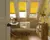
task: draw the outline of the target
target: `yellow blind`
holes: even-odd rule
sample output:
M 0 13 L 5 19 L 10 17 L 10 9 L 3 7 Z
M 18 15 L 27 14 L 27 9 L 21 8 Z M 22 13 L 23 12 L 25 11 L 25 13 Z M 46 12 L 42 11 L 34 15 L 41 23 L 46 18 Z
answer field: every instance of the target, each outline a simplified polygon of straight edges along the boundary
M 14 2 L 10 1 L 10 14 L 14 14 L 15 12 Z
M 19 11 L 25 11 L 26 9 L 26 2 L 19 2 Z
M 30 11 L 30 13 L 36 13 L 38 8 L 38 2 L 31 2 Z

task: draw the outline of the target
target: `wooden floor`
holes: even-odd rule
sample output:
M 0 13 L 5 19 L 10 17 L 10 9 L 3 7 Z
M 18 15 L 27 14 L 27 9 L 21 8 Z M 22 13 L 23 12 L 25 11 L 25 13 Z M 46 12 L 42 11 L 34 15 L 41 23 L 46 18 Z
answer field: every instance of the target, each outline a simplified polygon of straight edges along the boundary
M 36 36 L 32 36 L 34 35 L 30 36 L 25 36 L 15 37 L 11 37 L 11 40 L 40 40 L 40 38 Z

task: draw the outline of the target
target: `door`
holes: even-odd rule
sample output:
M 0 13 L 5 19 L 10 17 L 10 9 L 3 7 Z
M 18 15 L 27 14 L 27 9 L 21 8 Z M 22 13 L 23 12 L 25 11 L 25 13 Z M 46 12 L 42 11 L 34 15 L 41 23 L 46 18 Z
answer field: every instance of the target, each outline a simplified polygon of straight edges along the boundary
M 6 29 L 5 22 L 6 24 L 5 19 L 6 19 L 5 16 L 5 0 L 0 0 L 0 40 L 6 40 L 6 35 L 5 37 L 6 31 Z
M 8 17 L 8 12 L 6 8 L 7 8 L 6 4 L 7 6 L 6 1 L 9 1 L 7 0 L 0 0 L 0 40 L 7 40 L 7 26 L 6 26 L 9 18 Z
M 5 37 L 6 33 L 6 26 L 5 23 L 6 25 L 6 21 L 5 10 L 5 0 L 0 0 L 0 40 L 6 40 L 6 35 Z

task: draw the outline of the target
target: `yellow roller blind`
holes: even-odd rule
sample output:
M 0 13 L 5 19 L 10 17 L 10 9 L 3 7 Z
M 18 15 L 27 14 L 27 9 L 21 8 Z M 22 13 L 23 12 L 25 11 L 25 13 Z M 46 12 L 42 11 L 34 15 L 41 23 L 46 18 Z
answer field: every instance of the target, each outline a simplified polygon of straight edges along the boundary
M 26 9 L 26 2 L 19 2 L 19 11 L 25 11 Z
M 36 13 L 38 8 L 38 2 L 31 2 L 30 11 L 30 13 Z
M 14 2 L 12 1 L 10 1 L 10 14 L 14 14 L 15 12 Z

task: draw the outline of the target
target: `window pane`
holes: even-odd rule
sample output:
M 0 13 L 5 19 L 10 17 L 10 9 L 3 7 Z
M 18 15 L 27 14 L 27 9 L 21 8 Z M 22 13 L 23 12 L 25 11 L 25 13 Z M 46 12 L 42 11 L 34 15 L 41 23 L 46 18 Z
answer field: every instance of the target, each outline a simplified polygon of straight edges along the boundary
M 37 14 L 31 14 L 30 13 L 29 18 L 37 18 Z
M 27 13 L 25 12 L 19 12 L 19 17 L 22 18 L 26 18 L 27 17 Z
M 16 18 L 16 14 L 10 14 L 10 18 Z
M 10 18 L 16 18 L 15 10 L 14 3 L 13 1 L 10 1 Z
M 19 17 L 22 18 L 26 18 L 27 17 L 26 8 L 26 2 L 19 2 Z
M 30 11 L 31 15 L 30 13 L 29 18 L 37 18 L 37 14 L 38 8 L 38 2 L 31 2 L 30 7 Z

